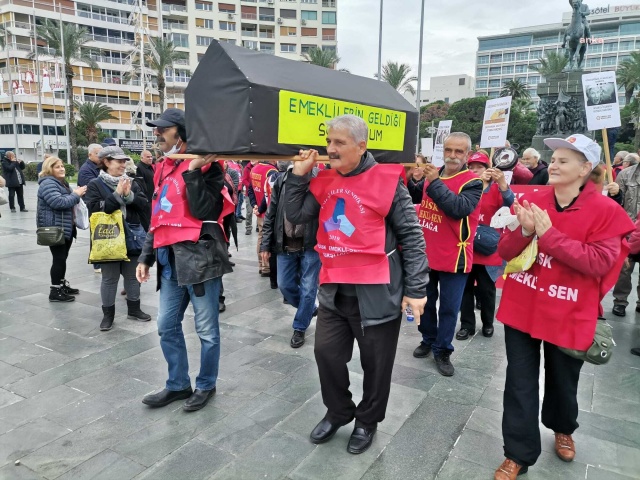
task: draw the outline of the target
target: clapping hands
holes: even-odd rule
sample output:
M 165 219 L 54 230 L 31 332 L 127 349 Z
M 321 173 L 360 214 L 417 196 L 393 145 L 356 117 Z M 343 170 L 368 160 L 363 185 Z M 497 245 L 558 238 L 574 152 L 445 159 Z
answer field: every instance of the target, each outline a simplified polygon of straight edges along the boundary
M 514 202 L 514 210 L 525 236 L 530 236 L 535 232 L 539 237 L 545 234 L 552 226 L 551 220 L 546 210 L 542 210 L 536 204 L 531 204 L 525 200 L 522 205 L 516 200 Z

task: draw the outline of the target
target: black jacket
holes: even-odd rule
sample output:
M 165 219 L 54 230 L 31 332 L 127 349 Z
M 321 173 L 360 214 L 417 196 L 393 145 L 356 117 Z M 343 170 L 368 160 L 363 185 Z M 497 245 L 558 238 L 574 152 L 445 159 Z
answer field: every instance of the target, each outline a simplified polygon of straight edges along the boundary
M 547 185 L 549 180 L 548 170 L 548 166 L 544 161 L 540 160 L 537 166 L 533 169 L 529 169 L 533 174 L 532 178 L 528 184 L 531 185 Z
M 399 319 L 403 295 L 412 298 L 425 298 L 428 279 L 428 265 L 423 234 L 410 196 L 403 182 L 399 180 L 394 196 L 391 208 L 385 220 L 385 250 L 388 254 L 391 280 L 390 284 L 355 285 L 363 328 Z M 297 176 L 291 172 L 286 178 L 285 209 L 287 217 L 292 223 L 300 224 L 318 220 L 320 205 L 309 191 L 311 175 Z M 339 288 L 339 284 L 324 284 L 320 286 L 318 296 L 320 304 L 331 310 L 335 310 L 335 296 Z M 352 177 L 362 173 L 373 167 L 376 163 L 372 155 L 366 152 L 357 168 L 345 176 Z M 402 252 L 397 248 L 402 244 Z
M 270 203 L 264 218 L 262 242 L 260 246 L 260 252 L 271 252 L 277 254 L 284 252 L 284 231 L 286 179 L 290 172 L 289 170 L 280 174 L 276 180 L 272 191 Z M 318 227 L 318 218 L 314 218 L 309 222 L 305 224 L 303 246 L 305 250 L 313 250 L 317 242 L 316 236 Z
M 154 171 L 152 165 L 148 165 L 140 161 L 137 165 L 136 177 L 141 178 L 145 187 L 144 191 L 146 196 L 150 204 L 155 189 L 154 182 Z
M 233 271 L 229 263 L 227 245 L 221 227 L 216 223 L 204 223 L 201 230 L 200 239 L 197 243 L 187 242 L 181 242 L 170 246 L 174 256 L 178 283 L 182 285 L 194 285 L 210 279 L 220 277 L 224 274 Z M 204 173 L 199 169 L 182 173 L 185 184 L 187 200 L 190 212 L 197 219 L 210 222 L 217 221 L 221 214 L 223 205 L 222 189 L 224 181 L 224 173 L 218 163 L 212 163 L 210 168 Z M 148 233 L 143 249 L 138 261 L 152 267 L 156 260 L 157 252 L 153 246 L 154 234 Z M 158 263 L 157 288 L 159 290 L 162 272 L 162 265 Z M 186 279 L 186 283 L 181 283 L 181 279 Z
M 13 162 L 6 158 L 3 158 L 1 163 L 2 165 L 2 174 L 6 182 L 6 188 L 16 188 L 26 184 L 25 180 L 25 176 L 23 171 L 27 165 L 22 161 Z M 18 171 L 20 172 L 20 176 L 21 180 L 19 180 L 18 175 Z
M 126 222 L 132 224 L 142 224 L 141 214 L 148 203 L 146 197 L 136 182 L 131 182 L 131 190 L 134 196 L 132 203 L 125 205 L 124 201 L 120 195 L 104 184 L 100 178 L 96 178 L 88 184 L 84 200 L 90 215 L 96 212 L 104 212 L 108 214 L 112 213 L 124 206 L 126 209 Z M 107 189 L 113 193 L 107 194 Z
M 411 177 L 407 181 L 407 188 L 412 199 L 413 204 L 419 204 L 422 202 L 424 185 L 424 177 L 422 180 L 416 181 Z

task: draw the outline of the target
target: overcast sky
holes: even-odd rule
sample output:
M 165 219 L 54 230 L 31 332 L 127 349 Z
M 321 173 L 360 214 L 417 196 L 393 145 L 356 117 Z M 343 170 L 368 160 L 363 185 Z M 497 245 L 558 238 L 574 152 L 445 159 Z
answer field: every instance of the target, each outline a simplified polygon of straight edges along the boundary
M 478 36 L 506 33 L 512 28 L 561 22 L 563 12 L 570 11 L 569 1 L 555 0 L 519 1 L 507 0 L 480 1 L 466 0 L 426 0 L 425 5 L 425 20 L 423 58 L 423 78 L 422 89 L 428 89 L 428 77 L 464 73 L 474 75 Z M 349 69 L 351 73 L 371 77 L 377 72 L 379 9 L 379 0 L 338 0 L 338 53 L 341 59 L 339 67 Z M 388 60 L 411 64 L 413 73 L 417 75 L 418 64 L 421 0 L 384 0 L 382 55 L 383 64 Z M 590 7 L 607 6 L 607 1 L 588 1 Z M 611 5 L 636 3 L 622 0 Z

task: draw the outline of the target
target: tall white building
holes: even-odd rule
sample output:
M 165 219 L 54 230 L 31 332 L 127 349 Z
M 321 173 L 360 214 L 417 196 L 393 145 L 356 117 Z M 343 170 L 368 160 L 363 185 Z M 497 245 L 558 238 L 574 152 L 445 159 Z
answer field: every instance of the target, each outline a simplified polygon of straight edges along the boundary
M 421 90 L 420 101 L 421 106 L 438 101 L 443 101 L 450 104 L 454 103 L 462 99 L 474 97 L 475 82 L 473 77 L 465 74 L 457 74 L 455 75 L 438 76 L 430 78 L 430 88 L 426 90 Z M 414 105 L 416 104 L 417 96 L 408 93 L 404 96 Z
M 507 34 L 479 37 L 479 44 L 476 59 L 476 96 L 498 97 L 502 88 L 507 81 L 517 79 L 527 83 L 532 98 L 537 104 L 536 86 L 545 79 L 528 67 L 539 64 L 539 59 L 544 57 L 546 52 L 560 50 L 565 30 L 571 20 L 572 12 L 565 12 L 562 16 L 562 21 L 557 23 L 512 29 Z M 589 20 L 593 43 L 589 45 L 584 65 L 584 72 L 596 72 L 616 69 L 619 64 L 630 57 L 630 53 L 640 49 L 640 4 L 603 6 L 590 4 L 591 14 L 586 18 Z M 624 92 L 621 88 L 619 95 L 621 106 L 625 103 Z
M 166 106 L 184 107 L 184 89 L 212 39 L 231 42 L 270 54 L 278 55 L 294 60 L 303 60 L 302 54 L 312 48 L 337 49 L 337 15 L 336 0 L 234 0 L 218 1 L 196 0 L 3 0 L 0 4 L 0 25 L 6 33 L 6 46 L 0 52 L 0 150 L 17 148 L 19 156 L 28 161 L 38 158 L 45 151 L 65 150 L 66 146 L 63 90 L 64 76 L 60 60 L 52 57 L 44 42 L 34 39 L 34 25 L 40 25 L 47 19 L 76 24 L 87 29 L 90 39 L 86 46 L 99 68 L 93 69 L 81 62 L 73 62 L 74 83 L 73 100 L 77 102 L 101 102 L 113 108 L 116 119 L 101 122 L 101 127 L 110 135 L 121 140 L 121 144 L 138 151 L 141 147 L 143 134 L 150 138 L 152 133 L 144 126 L 143 117 L 150 118 L 160 114 L 155 73 L 147 67 L 148 81 L 144 95 L 140 79 L 130 79 L 126 74 L 134 69 L 135 51 L 152 37 L 163 36 L 170 39 L 187 58 L 176 62 L 165 71 L 167 89 Z M 39 56 L 39 70 L 33 57 L 37 45 Z

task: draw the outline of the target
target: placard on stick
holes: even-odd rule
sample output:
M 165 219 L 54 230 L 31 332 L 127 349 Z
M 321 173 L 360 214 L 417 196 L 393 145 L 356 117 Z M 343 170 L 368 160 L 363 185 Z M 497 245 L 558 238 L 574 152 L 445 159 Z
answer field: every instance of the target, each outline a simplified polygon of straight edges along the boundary
M 434 166 L 440 167 L 444 165 L 444 148 L 443 150 L 444 141 L 451 132 L 452 126 L 452 120 L 445 120 L 439 122 L 435 140 L 434 143 L 432 162 Z
M 504 147 L 507 140 L 507 136 L 512 97 L 508 96 L 489 100 L 486 102 L 482 132 L 480 147 L 484 148 L 499 147 Z
M 615 71 L 607 71 L 585 74 L 582 77 L 582 81 L 587 121 L 587 126 L 589 130 L 596 130 L 608 128 L 613 128 L 621 126 L 620 107 L 618 102 L 616 76 Z

